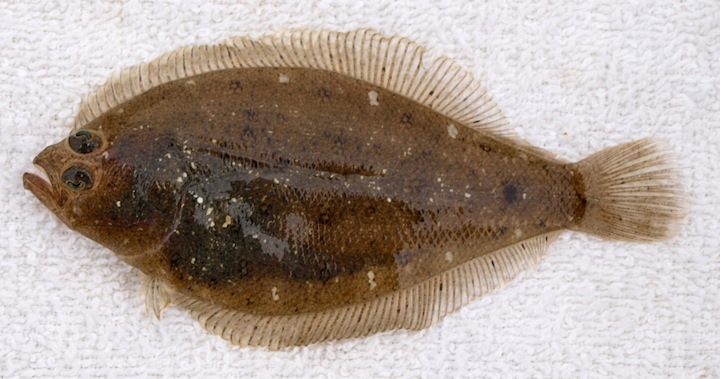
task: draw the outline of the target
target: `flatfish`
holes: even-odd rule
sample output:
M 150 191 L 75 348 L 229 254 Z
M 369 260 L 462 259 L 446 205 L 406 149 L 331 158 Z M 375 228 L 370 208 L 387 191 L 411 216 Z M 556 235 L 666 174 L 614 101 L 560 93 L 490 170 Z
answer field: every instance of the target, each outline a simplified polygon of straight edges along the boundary
M 189 310 L 206 329 L 238 345 L 265 346 L 273 349 L 369 335 L 384 330 L 425 328 L 474 299 L 495 290 L 540 261 L 555 238 L 565 230 L 581 231 L 607 239 L 647 242 L 661 240 L 676 234 L 685 213 L 683 188 L 669 148 L 659 141 L 644 139 L 597 152 L 578 162 L 566 162 L 516 136 L 495 104 L 472 75 L 448 58 L 425 61 L 423 48 L 405 38 L 388 38 L 367 29 L 352 32 L 306 31 L 283 32 L 260 39 L 235 38 L 218 45 L 184 47 L 118 73 L 83 101 L 70 136 L 42 151 L 34 160 L 48 178 L 26 172 L 23 184 L 67 226 L 102 245 L 142 272 L 147 306 L 158 316 L 171 302 Z

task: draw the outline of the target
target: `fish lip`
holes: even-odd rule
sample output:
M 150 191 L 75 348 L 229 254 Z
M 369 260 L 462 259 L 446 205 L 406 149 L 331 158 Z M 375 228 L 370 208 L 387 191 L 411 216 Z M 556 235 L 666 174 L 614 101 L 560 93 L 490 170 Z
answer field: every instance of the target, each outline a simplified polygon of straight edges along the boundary
M 53 210 L 57 208 L 55 200 L 57 197 L 50 184 L 38 175 L 30 173 L 24 173 L 23 178 L 23 182 L 24 188 L 34 194 L 44 205 Z
M 57 214 L 60 209 L 65 203 L 65 197 L 52 185 L 51 181 L 47 180 L 40 176 L 35 174 L 27 172 L 23 174 L 23 186 L 39 199 L 44 205 Z M 40 160 L 37 157 L 33 162 L 48 178 L 50 177 Z

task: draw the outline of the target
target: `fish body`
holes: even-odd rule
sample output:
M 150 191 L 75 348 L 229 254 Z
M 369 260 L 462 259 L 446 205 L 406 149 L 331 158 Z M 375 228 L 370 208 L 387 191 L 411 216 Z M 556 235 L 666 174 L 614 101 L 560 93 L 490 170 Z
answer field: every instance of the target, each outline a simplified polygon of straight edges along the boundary
M 421 47 L 401 38 L 386 38 L 368 30 L 349 33 L 307 32 L 284 34 L 257 41 L 241 38 L 219 46 L 185 48 L 120 73 L 84 101 L 70 137 L 44 150 L 35 160 L 51 181 L 26 173 L 24 184 L 67 225 L 110 249 L 143 273 L 147 305 L 157 314 L 172 301 L 191 310 L 206 328 L 239 345 L 260 345 L 275 348 L 364 335 L 388 329 L 426 327 L 473 298 L 489 292 L 535 264 L 562 230 L 579 230 L 614 239 L 655 240 L 671 236 L 683 214 L 681 189 L 666 150 L 649 139 L 601 151 L 578 163 L 565 162 L 513 136 L 497 108 L 467 73 L 445 57 L 424 67 Z

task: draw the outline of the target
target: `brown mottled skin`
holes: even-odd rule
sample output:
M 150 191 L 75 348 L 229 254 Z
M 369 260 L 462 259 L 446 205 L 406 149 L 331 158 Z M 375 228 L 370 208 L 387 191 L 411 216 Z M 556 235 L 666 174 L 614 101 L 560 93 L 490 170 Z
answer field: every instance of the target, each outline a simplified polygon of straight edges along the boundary
M 583 215 L 584 202 L 575 167 L 550 161 L 478 133 L 408 99 L 348 77 L 323 71 L 298 69 L 233 69 L 196 76 L 157 87 L 106 113 L 84 128 L 103 142 L 92 153 L 74 153 L 66 140 L 49 147 L 35 161 L 46 170 L 53 188 L 38 177 L 27 173 L 24 183 L 69 226 L 107 247 L 150 276 L 160 277 L 184 293 L 253 314 L 293 314 L 317 311 L 363 301 L 416 284 L 469 260 L 525 239 L 571 226 Z M 85 167 L 93 179 L 93 188 L 72 192 L 60 177 L 69 167 Z M 377 91 L 379 105 L 371 105 L 368 92 Z M 452 138 L 450 125 L 454 125 L 458 135 Z M 290 82 L 278 80 L 284 74 Z

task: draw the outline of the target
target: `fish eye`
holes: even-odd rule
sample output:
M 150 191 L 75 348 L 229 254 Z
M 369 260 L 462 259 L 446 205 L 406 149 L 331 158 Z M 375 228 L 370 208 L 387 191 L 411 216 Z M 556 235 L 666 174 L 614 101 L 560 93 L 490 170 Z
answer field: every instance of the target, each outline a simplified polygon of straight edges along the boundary
M 68 142 L 72 150 L 76 152 L 81 154 L 85 154 L 90 153 L 94 151 L 102 145 L 102 141 L 99 136 L 87 130 L 79 130 L 73 135 L 68 138 Z
M 63 173 L 62 178 L 67 187 L 74 191 L 79 191 L 92 188 L 93 184 L 93 180 L 91 175 L 88 170 L 83 167 L 79 166 L 73 166 L 68 169 Z

